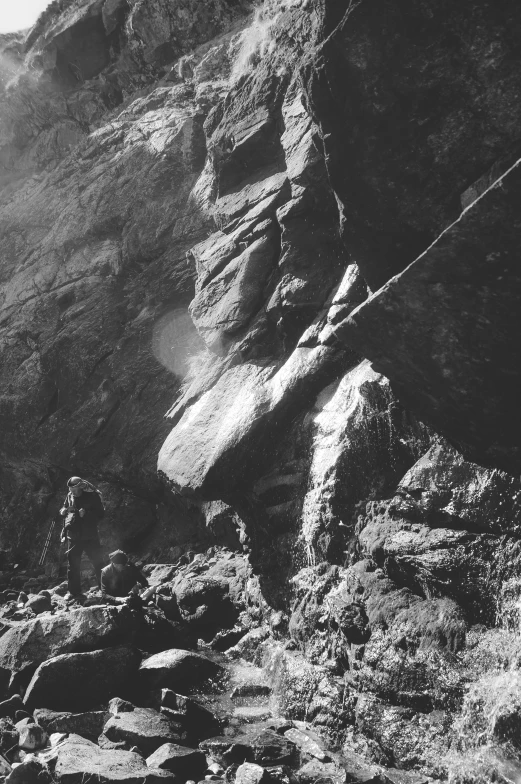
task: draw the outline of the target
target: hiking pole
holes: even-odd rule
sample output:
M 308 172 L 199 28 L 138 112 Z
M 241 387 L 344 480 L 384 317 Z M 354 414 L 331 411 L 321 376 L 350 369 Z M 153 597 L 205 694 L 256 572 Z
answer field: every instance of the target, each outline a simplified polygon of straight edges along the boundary
M 50 544 L 52 537 L 53 532 L 56 524 L 56 521 L 55 517 L 52 521 L 42 552 L 38 565 L 39 567 L 43 566 L 45 561 Z

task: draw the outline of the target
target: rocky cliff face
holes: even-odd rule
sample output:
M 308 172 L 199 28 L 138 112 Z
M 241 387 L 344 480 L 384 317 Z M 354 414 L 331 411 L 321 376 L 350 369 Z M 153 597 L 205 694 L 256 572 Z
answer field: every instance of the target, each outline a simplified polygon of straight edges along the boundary
M 254 11 L 241 2 L 76 2 L 53 5 L 28 35 L 2 38 L 0 245 L 1 479 L 3 545 L 19 557 L 44 539 L 42 524 L 56 507 L 67 473 L 85 474 L 100 485 L 112 513 L 104 541 L 158 555 L 222 541 L 247 552 L 254 571 L 255 618 L 270 628 L 255 655 L 285 683 L 283 712 L 321 724 L 340 743 L 351 741 L 375 760 L 463 781 L 472 756 L 489 753 L 488 770 L 518 752 L 488 724 L 475 745 L 463 731 L 470 714 L 484 722 L 486 681 L 517 665 L 515 655 L 496 656 L 494 646 L 515 647 L 521 485 L 519 481 L 517 216 L 521 15 L 514 2 L 441 4 L 433 2 L 270 0 Z M 308 667 L 304 689 L 291 668 Z M 507 696 L 496 711 L 517 715 Z M 294 653 L 279 651 L 282 638 Z

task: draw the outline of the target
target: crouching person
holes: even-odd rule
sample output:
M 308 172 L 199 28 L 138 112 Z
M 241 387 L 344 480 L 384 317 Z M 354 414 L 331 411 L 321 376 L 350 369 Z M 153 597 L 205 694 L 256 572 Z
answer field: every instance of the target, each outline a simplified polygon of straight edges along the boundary
M 138 567 L 129 562 L 127 554 L 120 550 L 117 550 L 108 555 L 111 563 L 101 571 L 101 588 L 104 599 L 110 604 L 127 604 L 133 607 L 139 607 L 154 593 L 154 589 L 148 589 L 148 582 Z

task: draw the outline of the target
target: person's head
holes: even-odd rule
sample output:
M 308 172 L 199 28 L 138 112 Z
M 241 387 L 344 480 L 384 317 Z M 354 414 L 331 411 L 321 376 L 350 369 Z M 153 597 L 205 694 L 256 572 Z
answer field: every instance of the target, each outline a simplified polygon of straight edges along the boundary
M 110 554 L 109 553 L 109 558 L 116 571 L 121 571 L 128 563 L 128 555 L 121 550 L 117 550 Z
M 75 496 L 79 496 L 83 491 L 84 484 L 84 480 L 77 476 L 73 476 L 68 480 L 67 485 L 71 493 Z

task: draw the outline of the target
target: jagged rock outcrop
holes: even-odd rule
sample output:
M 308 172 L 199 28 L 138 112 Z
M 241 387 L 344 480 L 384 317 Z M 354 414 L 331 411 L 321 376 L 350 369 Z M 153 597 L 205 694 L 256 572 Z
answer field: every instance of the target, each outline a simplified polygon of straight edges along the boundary
M 22 553 L 54 510 L 65 477 L 72 472 L 96 478 L 112 511 L 106 544 L 131 544 L 175 515 L 178 541 L 197 541 L 197 520 L 180 506 L 165 500 L 155 476 L 156 454 L 167 432 L 161 420 L 186 369 L 190 354 L 202 344 L 185 310 L 193 294 L 193 268 L 186 258 L 187 250 L 208 234 L 208 219 L 188 197 L 206 160 L 202 124 L 210 107 L 226 92 L 229 49 L 234 30 L 215 42 L 204 43 L 245 14 L 241 3 L 221 3 L 185 8 L 150 2 L 133 7 L 92 1 L 68 4 L 62 14 L 46 12 L 26 43 L 26 68 L 3 90 L 1 145 L 6 184 L 0 197 L 2 275 L 0 328 L 2 381 L 0 392 L 2 533 L 6 545 Z M 201 43 L 202 47 L 192 58 L 196 74 L 158 83 L 166 64 Z
M 518 277 L 516 266 L 521 14 L 513 0 L 480 4 L 466 0 L 450 7 L 433 2 L 269 0 L 251 16 L 242 2 L 178 3 L 77 0 L 53 6 L 27 36 L 2 37 L 0 89 L 0 366 L 0 485 L 2 546 L 32 566 L 42 523 L 56 508 L 67 473 L 87 474 L 102 488 L 109 511 L 103 541 L 141 550 L 158 593 L 144 649 L 158 655 L 143 662 L 138 686 L 191 688 L 184 660 L 219 675 L 214 663 L 190 650 L 167 655 L 157 628 L 186 632 L 186 644 L 225 650 L 263 666 L 279 712 L 297 722 L 310 721 L 341 748 L 355 780 L 396 781 L 381 766 L 396 766 L 459 782 L 480 758 L 490 779 L 516 763 L 517 694 L 504 686 L 504 672 L 519 668 L 519 503 L 516 344 Z M 147 717 L 164 726 L 178 714 L 174 742 L 183 741 L 182 713 L 155 696 L 155 702 L 110 719 L 103 754 L 132 742 L 138 724 Z M 259 757 L 254 741 L 214 738 L 211 750 L 230 762 L 287 764 L 295 750 L 275 723 L 259 734 L 283 756 Z M 7 630 L 0 639 L 11 678 L 11 689 L 26 687 L 33 635 Z M 46 655 L 77 653 L 74 631 L 58 619 L 45 645 L 40 632 L 51 624 L 45 613 L 29 627 Z M 220 536 L 250 560 L 217 550 L 177 568 L 164 553 L 203 549 Z M 82 776 L 103 752 L 74 742 L 61 758 Z M 468 738 L 469 714 L 483 730 L 477 740 Z M 5 718 L 6 744 L 15 730 Z M 283 770 L 273 780 L 291 781 Z

